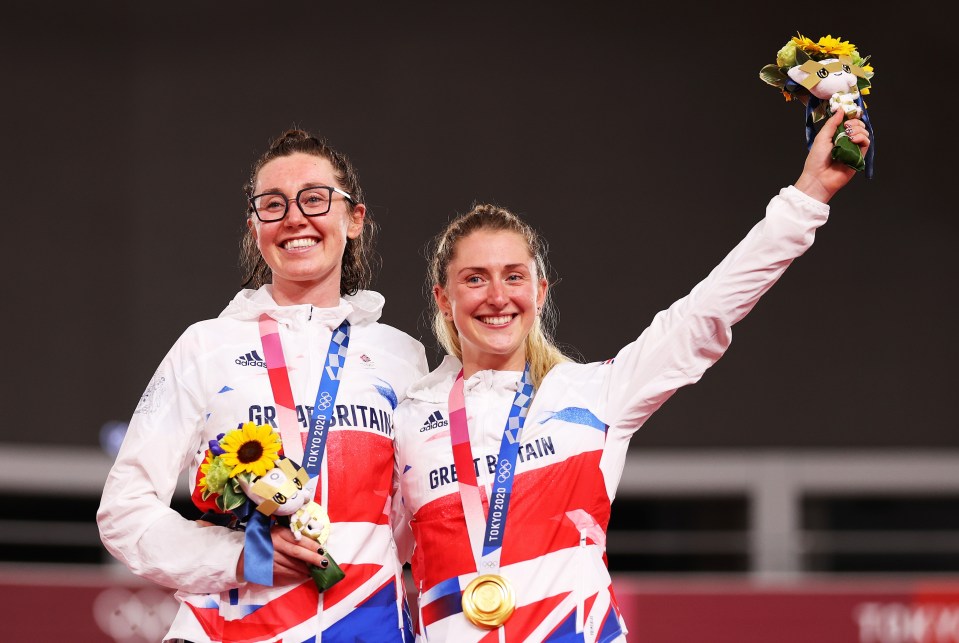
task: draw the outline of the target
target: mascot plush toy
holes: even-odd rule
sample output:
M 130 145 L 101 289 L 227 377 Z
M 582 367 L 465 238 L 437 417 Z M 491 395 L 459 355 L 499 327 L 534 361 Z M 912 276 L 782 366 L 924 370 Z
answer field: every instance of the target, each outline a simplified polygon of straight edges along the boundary
M 281 454 L 281 441 L 270 425 L 259 425 L 249 422 L 212 440 L 197 473 L 197 483 L 192 497 L 197 507 L 228 516 L 228 526 L 245 529 L 244 574 L 247 580 L 272 586 L 273 547 L 269 531 L 273 523 L 289 525 L 295 539 L 310 538 L 319 545 L 318 551 L 323 558 L 320 566 L 310 566 L 310 572 L 318 589 L 322 592 L 346 576 L 324 547 L 331 532 L 331 523 L 325 509 L 313 500 L 317 480 L 309 477 L 306 470 Z M 203 517 L 212 522 L 225 523 L 208 514 Z
M 873 69 L 850 42 L 827 35 L 816 42 L 799 34 L 790 40 L 777 54 L 776 64 L 767 65 L 760 70 L 760 78 L 765 82 L 780 89 L 787 101 L 798 100 L 806 106 L 806 129 L 807 147 L 811 145 L 818 129 L 817 124 L 832 113 L 842 109 L 846 118 L 858 118 L 863 121 L 870 135 L 871 144 L 864 159 L 859 147 L 850 140 L 843 130 L 838 130 L 834 139 L 833 158 L 865 173 L 869 179 L 872 175 L 872 158 L 875 146 L 874 135 L 862 96 L 869 93 Z

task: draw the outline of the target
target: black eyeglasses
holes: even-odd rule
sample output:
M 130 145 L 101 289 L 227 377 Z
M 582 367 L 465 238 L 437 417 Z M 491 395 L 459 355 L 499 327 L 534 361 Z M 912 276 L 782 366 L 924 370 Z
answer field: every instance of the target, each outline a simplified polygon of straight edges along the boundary
M 336 187 L 328 186 L 315 186 L 301 189 L 293 200 L 297 205 L 303 215 L 309 217 L 323 215 L 329 212 L 332 204 L 332 197 L 334 192 L 338 193 L 351 203 L 356 204 L 350 194 Z M 283 219 L 288 212 L 290 200 L 282 192 L 267 192 L 249 198 L 249 204 L 261 222 L 274 222 Z

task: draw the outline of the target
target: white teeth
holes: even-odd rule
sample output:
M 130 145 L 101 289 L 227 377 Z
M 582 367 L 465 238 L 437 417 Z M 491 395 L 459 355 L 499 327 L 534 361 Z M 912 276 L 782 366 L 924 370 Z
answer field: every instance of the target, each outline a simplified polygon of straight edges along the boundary
M 311 247 L 317 244 L 317 240 L 312 238 L 300 238 L 298 239 L 293 239 L 286 242 L 282 245 L 286 249 L 293 249 L 300 248 Z
M 503 325 L 509 323 L 513 317 L 510 315 L 503 315 L 505 316 L 487 317 L 482 317 L 480 318 L 482 322 L 487 324 L 494 325 Z

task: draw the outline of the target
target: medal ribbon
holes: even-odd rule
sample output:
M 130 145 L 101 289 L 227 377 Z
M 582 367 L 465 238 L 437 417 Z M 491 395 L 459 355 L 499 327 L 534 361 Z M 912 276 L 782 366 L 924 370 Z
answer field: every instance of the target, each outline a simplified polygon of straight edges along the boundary
M 516 463 L 522 430 L 534 392 L 527 363 L 505 425 L 496 464 L 488 512 L 485 516 L 474 467 L 475 460 L 471 448 L 466 417 L 463 372 L 459 372 L 449 395 L 450 433 L 459 490 L 470 540 L 477 565 L 477 571 L 481 573 L 499 573 L 500 563 L 507 515 L 510 503 Z M 484 521 L 486 525 L 484 535 L 480 531 Z
M 277 321 L 263 313 L 259 319 L 259 324 L 265 359 L 277 409 L 277 419 L 286 455 L 296 460 L 292 455 L 301 455 L 301 463 L 311 478 L 319 475 L 324 455 L 329 424 L 349 346 L 350 324 L 345 319 L 333 333 L 328 350 L 328 354 L 313 408 L 310 414 L 310 427 L 304 440 L 299 429 L 288 371 L 280 340 Z M 288 445 L 294 445 L 302 453 L 290 454 Z M 320 497 L 318 484 L 316 497 Z
M 320 476 L 329 423 L 341 379 L 349 344 L 350 324 L 346 319 L 332 334 L 327 357 L 310 420 L 309 431 L 305 437 L 301 434 L 284 354 L 282 349 L 277 321 L 265 313 L 258 319 L 261 339 L 271 387 L 277 409 L 277 421 L 285 455 L 292 460 L 300 462 L 311 478 Z M 244 561 L 244 575 L 247 580 L 272 587 L 273 548 L 269 533 L 271 519 L 255 510 L 250 517 L 245 534 Z M 321 496 L 321 485 L 318 479 L 314 498 L 319 500 Z

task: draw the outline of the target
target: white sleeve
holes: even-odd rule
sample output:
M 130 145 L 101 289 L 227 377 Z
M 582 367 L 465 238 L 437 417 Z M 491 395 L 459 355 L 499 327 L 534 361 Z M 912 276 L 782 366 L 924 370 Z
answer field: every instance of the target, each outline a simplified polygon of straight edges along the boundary
M 196 392 L 201 390 L 196 370 L 197 356 L 202 354 L 189 330 L 169 352 L 152 378 L 135 411 L 121 448 L 107 478 L 97 515 L 101 539 L 107 550 L 136 574 L 162 585 L 195 593 L 220 592 L 243 584 L 236 579 L 236 566 L 243 547 L 243 533 L 220 527 L 203 527 L 183 517 L 169 506 L 179 478 L 201 446 L 202 405 Z
M 401 564 L 410 562 L 414 546 L 414 538 L 411 526 L 412 514 L 407 507 L 402 493 L 398 465 L 398 460 L 394 456 L 393 491 L 390 518 L 393 534 L 393 539 L 396 545 L 398 557 Z
M 759 299 L 779 278 L 790 264 L 812 245 L 816 229 L 827 220 L 829 208 L 791 186 L 781 190 L 767 205 L 766 215 L 705 279 L 695 286 L 689 294 L 658 314 L 638 338 L 618 353 L 611 367 L 605 392 L 606 400 L 603 420 L 609 425 L 609 432 L 621 438 L 630 436 L 680 387 L 697 382 L 708 368 L 722 356 L 731 342 L 731 327 L 748 314 Z
M 411 377 L 404 382 L 404 387 L 398 393 L 398 405 L 394 412 L 394 452 L 392 501 L 390 515 L 390 521 L 400 563 L 406 563 L 410 561 L 414 545 L 414 538 L 410 523 L 412 516 L 404 501 L 400 482 L 402 473 L 399 468 L 396 445 L 400 437 L 400 426 L 401 409 L 407 396 L 406 392 L 410 385 L 425 376 L 428 372 L 428 364 L 425 354 L 425 349 L 421 343 L 415 340 L 413 355 Z

